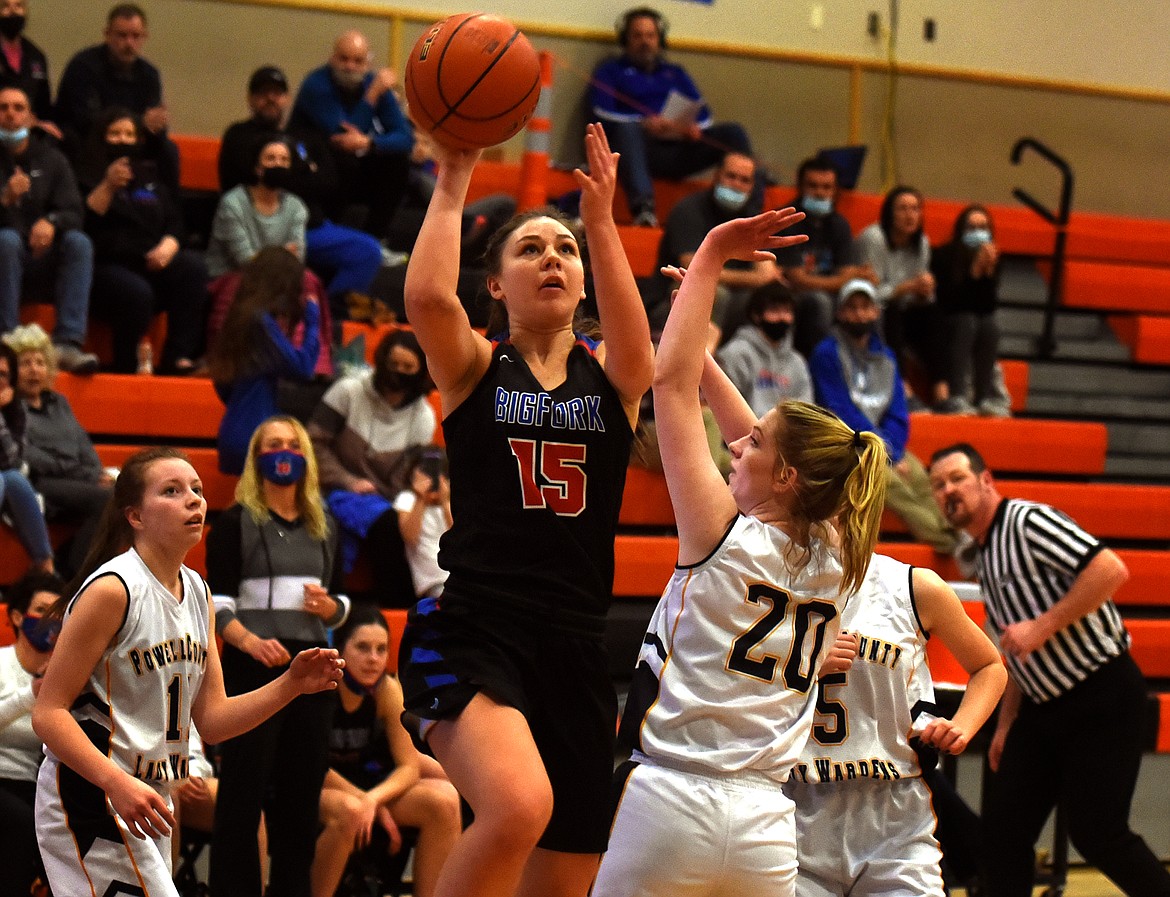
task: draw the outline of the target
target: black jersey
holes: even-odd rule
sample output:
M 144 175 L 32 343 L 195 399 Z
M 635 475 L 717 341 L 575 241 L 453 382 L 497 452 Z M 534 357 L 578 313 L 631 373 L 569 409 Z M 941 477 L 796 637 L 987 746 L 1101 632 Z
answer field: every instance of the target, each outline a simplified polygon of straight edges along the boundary
M 442 604 L 474 605 L 478 611 L 500 611 L 523 620 L 537 620 L 598 632 L 612 598 L 614 539 L 633 433 L 619 397 L 595 356 L 597 343 L 579 335 L 567 359 L 567 379 L 550 392 L 540 385 L 515 347 L 505 340 L 494 343 L 491 365 L 471 395 L 442 422 L 451 470 L 453 526 L 441 539 L 440 564 L 449 571 Z
M 385 735 L 385 726 L 377 715 L 376 701 L 373 695 L 364 695 L 356 709 L 350 712 L 345 709 L 339 694 L 335 692 L 335 705 L 328 743 L 328 766 L 365 791 L 384 781 L 395 767 Z

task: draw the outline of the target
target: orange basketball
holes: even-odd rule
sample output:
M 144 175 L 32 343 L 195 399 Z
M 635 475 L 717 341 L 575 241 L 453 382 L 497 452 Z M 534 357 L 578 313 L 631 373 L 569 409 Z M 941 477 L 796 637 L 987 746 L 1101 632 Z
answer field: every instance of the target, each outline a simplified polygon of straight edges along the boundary
M 437 140 L 453 148 L 474 149 L 501 143 L 520 131 L 534 110 L 540 94 L 540 63 L 528 39 L 508 21 L 498 16 L 480 13 L 455 14 L 427 29 L 416 43 L 406 64 L 405 87 L 409 114 L 413 121 Z

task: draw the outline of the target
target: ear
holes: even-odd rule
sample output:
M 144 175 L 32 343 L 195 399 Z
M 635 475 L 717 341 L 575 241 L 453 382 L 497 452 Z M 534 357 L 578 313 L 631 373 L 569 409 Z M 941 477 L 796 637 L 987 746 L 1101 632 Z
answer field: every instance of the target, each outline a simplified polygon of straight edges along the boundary
M 486 285 L 490 296 L 496 300 L 502 300 L 503 296 L 503 290 L 498 278 L 494 276 L 489 275 L 486 280 Z
M 141 530 L 145 527 L 142 520 L 140 509 L 135 507 L 130 507 L 124 512 L 127 521 L 130 525 L 132 529 Z
M 789 490 L 794 488 L 796 483 L 796 472 L 795 468 L 785 465 L 778 474 L 774 476 L 772 486 L 774 492 L 778 493 Z

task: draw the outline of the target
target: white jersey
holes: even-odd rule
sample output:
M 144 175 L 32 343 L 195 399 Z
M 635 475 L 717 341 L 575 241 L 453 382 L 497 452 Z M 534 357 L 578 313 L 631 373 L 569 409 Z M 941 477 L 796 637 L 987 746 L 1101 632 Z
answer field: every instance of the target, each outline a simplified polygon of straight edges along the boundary
M 816 676 L 823 655 L 836 638 L 845 597 L 838 594 L 842 572 L 838 561 L 823 542 L 814 542 L 810 563 L 793 575 L 783 560 L 791 542 L 780 528 L 740 515 L 711 555 L 696 565 L 676 568 L 654 613 L 642 647 L 623 722 L 623 737 L 637 736 L 633 759 L 720 775 L 754 772 L 780 784 L 798 759 L 812 721 L 816 696 Z
M 872 559 L 862 588 L 844 612 L 840 627 L 859 636 L 858 654 L 849 671 L 824 677 L 818 685 L 817 712 L 809 739 L 792 776 L 792 781 L 811 784 L 834 783 L 863 779 L 892 780 L 921 775 L 917 757 L 908 740 L 917 703 L 933 704 L 934 692 L 926 657 L 927 634 L 922 630 L 914 603 L 911 566 L 877 554 Z
M 156 578 L 133 548 L 102 565 L 86 580 L 66 612 L 66 619 L 87 586 L 101 576 L 114 575 L 125 585 L 129 598 L 123 622 L 70 711 L 92 742 L 124 770 L 164 792 L 188 775 L 188 745 L 191 705 L 202 683 L 210 643 L 208 591 L 200 575 L 184 566 L 179 569 L 184 598 L 177 600 Z M 47 759 L 57 762 L 51 751 L 46 747 Z

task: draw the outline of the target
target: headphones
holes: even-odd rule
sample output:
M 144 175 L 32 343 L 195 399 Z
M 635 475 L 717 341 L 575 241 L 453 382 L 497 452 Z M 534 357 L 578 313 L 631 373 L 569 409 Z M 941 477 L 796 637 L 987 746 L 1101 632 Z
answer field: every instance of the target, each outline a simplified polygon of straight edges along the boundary
M 620 15 L 615 21 L 614 28 L 619 43 L 624 49 L 627 44 L 630 26 L 633 20 L 640 18 L 648 18 L 653 21 L 657 30 L 661 49 L 666 49 L 669 23 L 662 14 L 652 8 L 643 6 L 628 10 Z

